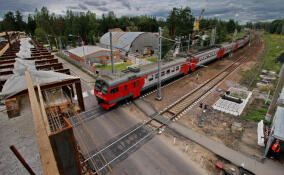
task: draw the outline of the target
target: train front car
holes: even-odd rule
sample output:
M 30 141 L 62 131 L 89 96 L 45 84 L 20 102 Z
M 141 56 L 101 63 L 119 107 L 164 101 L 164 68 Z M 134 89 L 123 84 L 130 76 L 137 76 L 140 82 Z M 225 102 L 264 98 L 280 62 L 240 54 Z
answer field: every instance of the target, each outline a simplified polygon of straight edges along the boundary
M 101 78 L 97 78 L 95 84 L 94 93 L 96 96 L 98 103 L 99 104 L 104 108 L 108 110 L 110 108 L 116 104 L 117 103 L 112 103 L 111 105 L 111 101 L 109 99 L 109 86 L 107 82 L 106 80 L 105 82 L 105 80 Z

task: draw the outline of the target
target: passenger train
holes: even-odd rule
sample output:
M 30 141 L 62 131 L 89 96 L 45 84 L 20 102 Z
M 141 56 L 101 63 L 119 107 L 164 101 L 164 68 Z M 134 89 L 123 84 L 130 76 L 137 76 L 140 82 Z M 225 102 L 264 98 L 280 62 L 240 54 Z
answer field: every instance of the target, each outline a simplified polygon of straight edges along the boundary
M 114 106 L 121 101 L 130 98 L 136 98 L 140 96 L 142 92 L 146 90 L 151 88 L 156 87 L 158 79 L 158 72 L 157 63 L 153 63 L 146 65 L 144 65 L 136 69 L 129 69 L 120 75 L 104 75 L 98 78 L 97 79 L 95 85 L 94 92 L 100 105 L 107 110 Z M 208 49 L 204 51 L 196 53 L 191 55 L 187 55 L 180 58 L 176 58 L 165 61 L 162 62 L 161 73 L 161 79 L 162 83 L 168 80 L 169 81 L 174 79 L 180 76 L 186 75 L 191 72 L 195 71 L 196 68 L 223 57 L 233 52 L 246 45 L 250 41 L 249 34 L 243 38 L 239 39 L 234 42 L 228 44 L 222 45 Z

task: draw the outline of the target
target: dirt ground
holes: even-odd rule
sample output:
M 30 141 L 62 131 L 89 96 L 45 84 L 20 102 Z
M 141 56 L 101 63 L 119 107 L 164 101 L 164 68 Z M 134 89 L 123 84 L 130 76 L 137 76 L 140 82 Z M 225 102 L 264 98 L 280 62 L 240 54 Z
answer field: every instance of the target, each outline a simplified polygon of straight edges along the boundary
M 212 109 L 211 107 L 207 113 L 203 128 L 198 127 L 202 111 L 197 104 L 188 112 L 180 118 L 181 122 L 185 125 L 224 144 L 229 147 L 236 150 L 247 154 L 253 157 L 262 158 L 263 148 L 257 145 L 257 123 L 253 122 L 248 122 L 242 118 L 223 113 Z M 163 109 L 204 82 L 212 77 L 226 66 L 230 64 L 239 57 L 245 56 L 250 50 L 251 54 L 244 63 L 219 86 L 215 89 L 220 89 L 224 92 L 231 87 L 247 89 L 239 84 L 241 83 L 243 77 L 241 76 L 260 60 L 256 59 L 263 50 L 263 40 L 260 45 L 256 47 L 255 43 L 242 49 L 235 53 L 232 58 L 226 57 L 219 61 L 212 63 L 206 68 L 200 69 L 188 76 L 167 87 L 162 89 L 163 100 L 159 102 L 155 100 L 156 92 L 142 99 L 153 104 L 158 111 Z M 215 164 L 219 160 L 215 155 L 201 147 L 195 144 L 192 154 L 189 150 L 190 157 L 195 161 L 200 162 L 201 157 L 205 158 L 202 164 L 204 164 L 210 173 L 217 174 Z M 220 92 L 214 91 L 205 98 L 204 98 L 202 102 L 211 106 L 217 101 L 220 97 Z M 241 124 L 241 128 L 231 127 L 235 123 Z M 201 154 L 196 154 L 195 152 L 203 153 Z M 168 95 L 173 94 L 175 95 Z

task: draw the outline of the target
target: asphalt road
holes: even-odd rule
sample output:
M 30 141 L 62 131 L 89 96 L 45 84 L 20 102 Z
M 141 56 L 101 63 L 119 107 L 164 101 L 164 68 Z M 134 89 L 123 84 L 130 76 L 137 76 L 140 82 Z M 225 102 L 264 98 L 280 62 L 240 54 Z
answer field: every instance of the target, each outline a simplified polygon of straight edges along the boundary
M 153 175 L 158 174 L 183 174 L 187 175 L 192 174 L 196 175 L 200 174 L 204 174 L 204 171 L 197 167 L 195 163 L 185 158 L 183 154 L 178 153 L 174 148 L 166 143 L 161 136 L 156 135 L 136 147 L 130 152 L 124 155 L 119 159 L 111 164 L 114 174 L 149 174 Z M 100 116 L 85 122 L 83 126 L 81 125 L 74 128 L 75 136 L 82 149 L 84 142 L 87 146 L 88 151 L 96 152 L 121 136 L 134 128 L 140 122 L 132 116 L 133 114 L 128 113 L 119 107 Z M 92 92 L 93 88 L 88 81 L 90 82 L 90 78 L 87 78 L 82 71 L 71 65 L 67 62 L 59 58 L 63 62 L 65 67 L 69 68 L 73 74 L 85 78 L 81 82 L 82 86 L 82 90 L 85 96 L 84 98 L 85 106 L 87 110 L 97 106 L 97 102 L 95 97 Z M 135 133 L 139 135 L 132 136 L 135 138 L 145 136 L 140 133 Z M 105 159 L 117 157 L 114 155 L 108 157 L 106 152 Z M 137 140 L 133 140 L 129 145 L 134 144 Z M 126 142 L 117 146 L 123 145 L 130 140 L 126 140 Z M 119 151 L 116 153 L 121 153 L 123 149 Z

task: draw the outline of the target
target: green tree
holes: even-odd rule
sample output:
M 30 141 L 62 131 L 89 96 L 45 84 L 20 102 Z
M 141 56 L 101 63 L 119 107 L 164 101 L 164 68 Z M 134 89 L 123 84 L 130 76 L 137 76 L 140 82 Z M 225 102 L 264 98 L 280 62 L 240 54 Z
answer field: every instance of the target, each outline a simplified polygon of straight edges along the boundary
M 6 31 L 15 31 L 17 27 L 16 26 L 16 20 L 14 16 L 13 12 L 10 11 L 8 12 L 4 15 L 4 18 L 2 22 L 3 30 Z
M 47 42 L 46 37 L 46 32 L 41 28 L 36 28 L 34 34 L 35 32 L 36 39 L 40 42 Z
M 233 19 L 230 19 L 228 23 L 227 24 L 227 30 L 229 33 L 233 33 L 235 31 L 236 25 Z
M 29 14 L 27 23 L 26 28 L 26 32 L 32 35 L 34 35 L 34 32 L 36 28 L 36 22 L 33 17 L 33 16 Z
M 23 21 L 23 17 L 21 13 L 17 10 L 15 16 L 16 30 L 19 31 L 24 31 L 25 29 L 25 22 Z
M 190 34 L 188 33 L 192 33 L 193 29 L 194 18 L 191 13 L 191 11 L 189 7 L 185 7 L 187 8 L 173 8 L 173 9 L 170 13 L 167 19 L 167 25 L 171 36 L 184 36 Z

